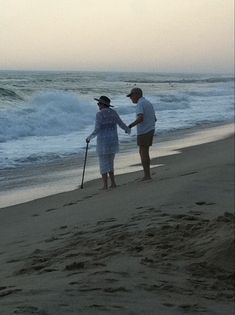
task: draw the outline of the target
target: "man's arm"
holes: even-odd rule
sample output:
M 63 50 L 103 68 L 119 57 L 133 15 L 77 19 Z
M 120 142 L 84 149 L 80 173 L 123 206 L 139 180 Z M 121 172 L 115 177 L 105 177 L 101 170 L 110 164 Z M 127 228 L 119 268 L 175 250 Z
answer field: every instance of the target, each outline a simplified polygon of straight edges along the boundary
M 138 118 L 127 127 L 131 128 L 144 121 L 144 115 L 142 114 L 138 114 L 137 117 Z

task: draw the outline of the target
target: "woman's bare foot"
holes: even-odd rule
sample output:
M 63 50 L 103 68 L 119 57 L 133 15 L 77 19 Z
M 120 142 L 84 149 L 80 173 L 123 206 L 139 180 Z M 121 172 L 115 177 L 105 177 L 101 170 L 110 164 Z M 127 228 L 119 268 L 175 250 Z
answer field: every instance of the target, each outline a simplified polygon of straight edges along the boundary
M 116 184 L 112 184 L 108 187 L 110 188 L 113 189 L 111 188 L 116 188 L 118 186 Z
M 107 190 L 109 188 L 106 186 L 102 186 L 104 187 L 100 188 L 100 190 Z

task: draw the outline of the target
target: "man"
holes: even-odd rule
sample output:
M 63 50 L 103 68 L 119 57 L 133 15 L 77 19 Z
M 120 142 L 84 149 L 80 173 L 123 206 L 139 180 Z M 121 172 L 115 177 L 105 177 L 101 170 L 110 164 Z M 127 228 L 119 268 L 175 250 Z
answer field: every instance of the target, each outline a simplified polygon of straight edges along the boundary
M 127 96 L 130 97 L 131 101 L 136 104 L 136 120 L 127 127 L 131 128 L 137 125 L 137 144 L 139 147 L 139 152 L 144 172 L 144 176 L 142 180 L 147 180 L 151 179 L 150 170 L 150 163 L 149 148 L 152 144 L 155 128 L 156 118 L 154 109 L 152 104 L 147 100 L 143 97 L 143 93 L 141 89 L 135 86 Z

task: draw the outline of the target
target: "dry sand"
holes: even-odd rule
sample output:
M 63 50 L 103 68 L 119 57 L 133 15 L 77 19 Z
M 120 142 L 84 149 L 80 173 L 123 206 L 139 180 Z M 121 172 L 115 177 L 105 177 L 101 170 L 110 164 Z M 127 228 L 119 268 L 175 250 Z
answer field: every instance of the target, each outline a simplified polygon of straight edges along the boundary
M 83 190 L 77 190 L 56 195 L 6 208 L 0 209 L 0 315 L 20 314 L 24 315 L 97 314 L 193 314 L 234 315 L 234 137 L 222 140 L 184 149 L 181 154 L 158 158 L 151 162 L 163 165 L 152 169 L 153 180 L 146 182 L 139 182 L 142 172 L 121 175 L 117 177 L 118 187 L 107 192 L 99 190 L 100 180 L 88 182 Z

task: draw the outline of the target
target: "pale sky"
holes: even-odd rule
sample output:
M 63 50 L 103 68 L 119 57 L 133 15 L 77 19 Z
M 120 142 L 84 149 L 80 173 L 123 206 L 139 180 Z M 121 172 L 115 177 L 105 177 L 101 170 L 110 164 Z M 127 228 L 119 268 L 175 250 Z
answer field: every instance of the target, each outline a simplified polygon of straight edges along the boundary
M 234 0 L 228 0 L 0 0 L 0 69 L 33 70 L 80 70 L 119 71 L 188 72 L 233 72 L 234 46 Z

